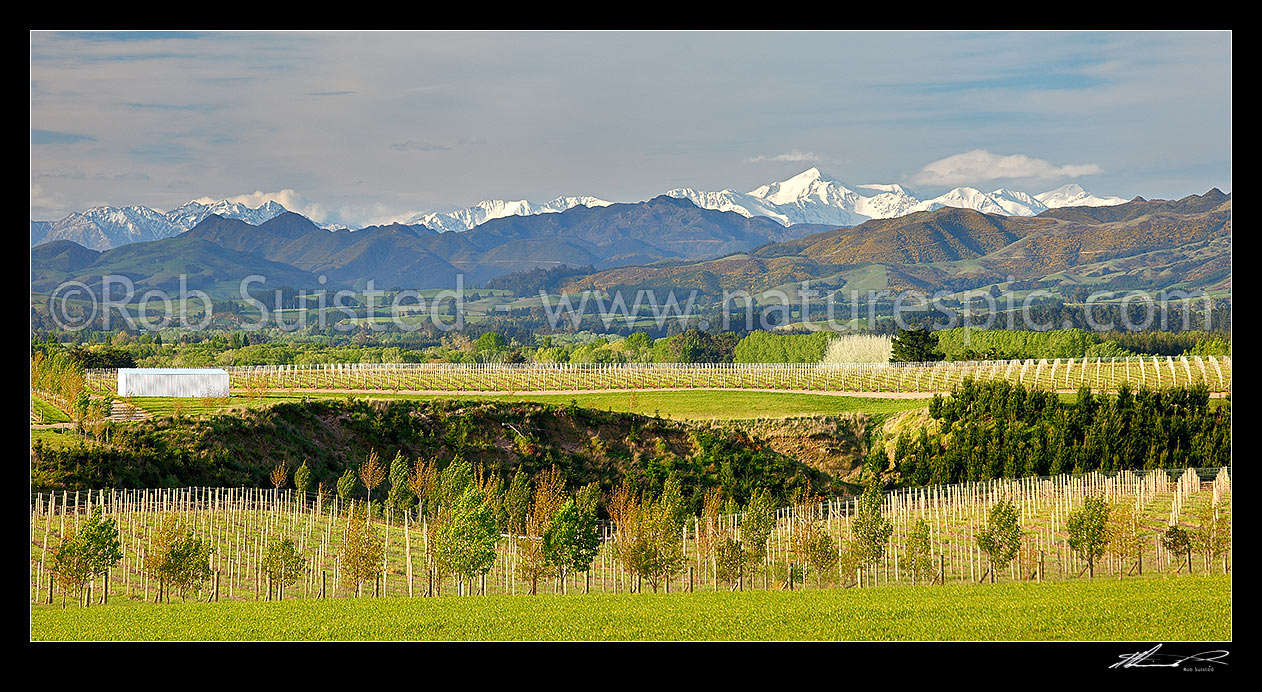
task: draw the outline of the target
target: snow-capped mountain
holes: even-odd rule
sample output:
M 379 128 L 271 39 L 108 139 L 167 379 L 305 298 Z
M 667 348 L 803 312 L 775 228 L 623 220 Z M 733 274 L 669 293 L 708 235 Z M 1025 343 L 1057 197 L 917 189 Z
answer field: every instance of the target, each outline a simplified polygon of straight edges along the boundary
M 130 243 L 156 240 L 171 237 L 190 229 L 212 214 L 217 214 L 225 218 L 238 219 L 256 226 L 287 211 L 281 204 L 270 201 L 254 209 L 242 204 L 222 200 L 211 203 L 192 201 L 166 213 L 143 206 L 112 207 L 103 206 L 72 214 L 39 230 L 44 231 L 39 235 L 33 221 L 31 245 L 60 240 L 69 240 L 95 250 L 106 250 Z
M 826 176 L 816 168 L 811 168 L 789 179 L 761 186 L 747 193 L 740 193 L 730 190 L 707 192 L 689 188 L 679 188 L 666 192 L 669 196 L 688 199 L 699 207 L 739 213 L 746 216 L 768 216 L 787 226 L 798 223 L 814 223 L 844 226 L 855 225 L 871 218 L 887 218 L 908 213 L 919 201 L 899 185 L 865 185 L 849 186 Z
M 578 206 L 595 207 L 608 206 L 613 203 L 589 196 L 564 196 L 542 203 L 533 203 L 527 200 L 506 201 L 502 200 L 485 200 L 471 207 L 451 212 L 418 214 L 403 222 L 406 225 L 423 225 L 438 231 L 465 231 L 492 219 L 514 216 L 526 216 L 538 214 L 562 212 Z
M 915 207 L 913 211 L 931 211 L 944 207 L 970 208 L 983 213 L 1013 216 L 1033 216 L 1049 208 L 1028 193 L 1011 191 L 1002 188 L 987 194 L 971 187 L 959 187 L 932 199 L 922 202 Z
M 112 207 L 102 206 L 77 213 L 73 213 L 52 225 L 41 242 L 50 242 L 56 240 L 69 240 L 95 250 L 105 250 L 129 243 L 155 240 L 174 236 L 186 229 L 171 222 L 162 212 L 142 206 Z
M 243 204 L 226 200 L 222 200 L 215 202 L 207 203 L 200 201 L 191 201 L 175 209 L 166 212 L 165 216 L 174 224 L 186 230 L 191 229 L 212 213 L 224 218 L 237 219 L 253 225 L 259 225 L 287 211 L 285 207 L 275 201 L 269 201 L 256 208 L 251 208 Z
M 1002 188 L 988 193 L 969 187 L 960 187 L 928 200 L 921 200 L 898 184 L 870 184 L 850 186 L 828 177 L 814 167 L 789 179 L 761 186 L 747 193 L 729 191 L 709 192 L 688 188 L 669 190 L 666 195 L 688 199 L 702 208 L 736 212 L 746 216 L 768 216 L 785 225 L 800 223 L 815 223 L 852 226 L 874 218 L 892 218 L 919 211 L 930 211 L 943 207 L 969 208 L 985 213 L 1015 216 L 1033 216 L 1047 209 L 1066 206 L 1107 206 L 1125 203 L 1123 198 L 1093 196 L 1074 183 L 1037 195 Z
M 1036 195 L 1001 188 L 987 193 L 971 187 L 960 187 L 925 201 L 898 184 L 846 185 L 813 167 L 786 180 L 770 183 L 744 193 L 729 189 L 713 192 L 681 187 L 664 194 L 688 200 L 702 208 L 737 213 L 746 217 L 767 216 L 786 226 L 802 223 L 854 226 L 870 219 L 890 218 L 946 207 L 970 208 L 985 213 L 1029 217 L 1051 208 L 1074 206 L 1111 206 L 1127 202 L 1123 198 L 1094 196 L 1073 183 Z M 70 215 L 56 223 L 31 221 L 31 245 L 65 239 L 102 251 L 128 243 L 172 237 L 195 226 L 211 214 L 259 225 L 289 210 L 272 200 L 256 208 L 225 200 L 214 202 L 205 199 L 192 201 L 164 213 L 144 206 L 98 207 Z M 564 196 L 545 202 L 487 200 L 459 211 L 416 214 L 402 222 L 409 225 L 424 225 L 437 231 L 467 231 L 491 219 L 561 212 L 577 207 L 605 207 L 613 203 L 592 196 Z M 327 230 L 346 229 L 345 224 L 320 224 Z
M 1035 195 L 1035 199 L 1042 203 L 1048 208 L 1054 208 L 1078 206 L 1089 206 L 1093 207 L 1112 206 L 1124 203 L 1128 200 L 1116 197 L 1098 197 L 1087 192 L 1077 184 L 1071 183 L 1041 194 Z

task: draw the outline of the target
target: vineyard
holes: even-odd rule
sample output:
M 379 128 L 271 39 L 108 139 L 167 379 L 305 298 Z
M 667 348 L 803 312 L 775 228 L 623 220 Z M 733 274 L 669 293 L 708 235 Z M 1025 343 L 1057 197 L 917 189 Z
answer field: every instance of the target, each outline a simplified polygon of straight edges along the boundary
M 932 393 L 952 391 L 968 378 L 981 382 L 1001 380 L 1052 391 L 1073 391 L 1085 386 L 1095 391 L 1114 391 L 1125 382 L 1133 388 L 1159 388 L 1196 384 L 1205 386 L 1212 392 L 1231 392 L 1231 358 L 1227 356 L 1151 357 L 909 363 L 795 364 L 475 364 L 382 364 L 372 363 L 227 367 L 231 388 L 236 391 L 313 390 L 411 391 L 422 392 L 507 392 L 684 389 L 732 389 L 891 393 Z M 117 370 L 86 370 L 87 387 L 99 394 L 117 394 Z
M 502 532 L 474 580 L 447 564 L 464 558 L 435 544 L 444 530 L 419 512 L 384 510 L 372 520 L 343 506 L 337 496 L 303 495 L 288 489 L 202 488 L 38 494 L 31 498 L 31 600 L 38 605 L 62 602 L 154 601 L 161 595 L 151 562 L 169 535 L 163 528 L 177 522 L 202 545 L 198 567 L 203 576 L 178 591 L 180 599 L 208 601 L 540 593 L 624 593 L 660 589 L 665 592 L 776 590 L 995 582 L 1021 583 L 1151 575 L 1228 573 L 1231 563 L 1231 474 L 1228 467 L 1058 476 L 896 490 L 879 499 L 880 513 L 890 528 L 878 541 L 879 550 L 859 563 L 847 559 L 845 548 L 865 535 L 861 498 L 843 498 L 779 509 L 751 568 L 728 569 L 723 546 L 732 539 L 751 541 L 745 515 L 708 512 L 683 520 L 671 541 L 682 559 L 652 569 L 632 568 L 620 542 L 633 539 L 624 528 L 602 521 L 597 545 L 587 569 L 527 574 L 533 538 Z M 88 531 L 99 516 L 113 521 L 122 554 L 109 570 L 70 595 L 52 573 L 58 546 L 81 531 Z M 1093 564 L 1071 545 L 1071 527 L 1082 509 L 1102 497 L 1109 516 L 1109 534 Z M 998 567 L 985 538 L 1000 506 L 1011 507 L 1019 530 L 1011 561 Z M 366 540 L 361 527 L 374 539 L 367 579 L 348 580 L 344 572 L 365 567 L 344 563 L 345 542 Z M 277 572 L 275 548 L 290 542 L 285 568 Z M 1192 539 L 1172 548 L 1169 528 L 1176 526 Z M 820 544 L 836 554 L 819 556 Z M 170 586 L 160 597 L 170 602 Z

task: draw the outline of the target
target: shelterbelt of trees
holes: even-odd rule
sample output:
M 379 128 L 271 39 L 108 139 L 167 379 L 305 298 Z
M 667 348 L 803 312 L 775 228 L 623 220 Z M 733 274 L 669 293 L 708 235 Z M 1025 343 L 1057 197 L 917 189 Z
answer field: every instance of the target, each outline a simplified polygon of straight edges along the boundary
M 171 331 L 137 336 L 129 333 L 76 333 L 64 344 L 54 334 L 35 335 L 31 352 L 49 355 L 62 352 L 84 368 L 153 367 L 194 367 L 289 364 L 446 362 L 453 363 L 637 363 L 660 362 L 705 363 L 809 363 L 833 360 L 828 353 L 870 353 L 872 349 L 836 348 L 871 336 L 825 332 L 790 334 L 755 331 L 745 334 L 689 329 L 674 336 L 655 339 L 643 331 L 624 336 L 587 332 L 544 334 L 458 333 L 436 336 L 364 332 L 338 337 L 259 332 L 204 333 Z M 1077 329 L 1043 331 L 993 330 L 958 328 L 930 332 L 923 349 L 892 350 L 893 358 L 927 360 L 978 360 L 1100 358 L 1135 356 L 1231 355 L 1230 332 L 1093 332 Z M 863 357 L 869 360 L 884 360 L 884 356 Z M 904 333 L 894 334 L 895 346 Z
M 1004 382 L 978 383 L 969 380 L 949 397 L 935 396 L 929 407 L 930 424 L 899 433 L 890 462 L 901 485 L 932 485 L 1029 476 L 1167 468 L 1228 466 L 1231 461 L 1230 399 L 1221 406 L 1210 407 L 1208 391 L 1200 386 L 1159 390 L 1131 390 L 1124 385 L 1116 395 L 1093 395 L 1089 389 L 1080 390 L 1076 403 L 1066 404 L 1055 394 Z

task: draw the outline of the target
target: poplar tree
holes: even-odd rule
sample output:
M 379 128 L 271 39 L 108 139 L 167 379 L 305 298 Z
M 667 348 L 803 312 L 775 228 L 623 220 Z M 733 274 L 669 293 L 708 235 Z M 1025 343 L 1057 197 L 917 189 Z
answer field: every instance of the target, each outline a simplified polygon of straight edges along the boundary
M 1066 524 L 1069 535 L 1069 546 L 1076 556 L 1088 562 L 1089 577 L 1093 578 L 1095 561 L 1103 555 L 1108 542 L 1107 524 L 1109 516 L 1109 506 L 1099 495 L 1092 495 L 1085 498 L 1083 507 L 1071 513 Z
M 991 507 L 985 528 L 978 532 L 976 540 L 979 548 L 987 555 L 989 563 L 988 571 L 991 583 L 995 582 L 996 570 L 1009 564 L 1019 553 L 1022 536 L 1016 507 L 1006 498 Z

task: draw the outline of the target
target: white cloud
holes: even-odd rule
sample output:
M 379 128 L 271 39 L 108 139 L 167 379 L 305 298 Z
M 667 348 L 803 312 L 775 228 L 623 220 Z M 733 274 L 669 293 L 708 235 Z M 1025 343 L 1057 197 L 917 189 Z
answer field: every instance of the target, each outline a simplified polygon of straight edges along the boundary
M 1018 154 L 1004 156 L 981 149 L 977 149 L 938 160 L 928 164 L 909 178 L 912 184 L 926 186 L 956 186 L 1002 179 L 1013 180 L 1048 181 L 1103 173 L 1102 169 L 1097 164 L 1070 164 L 1057 166 L 1045 160 Z
M 277 202 L 289 210 L 303 215 L 317 223 L 322 223 L 338 220 L 329 218 L 329 213 L 327 209 L 318 203 L 308 201 L 304 196 L 291 189 L 283 189 L 277 192 L 267 192 L 257 191 L 247 194 L 228 197 L 227 201 L 239 203 L 255 209 L 269 201 Z M 193 201 L 205 204 L 212 204 L 218 200 L 208 197 L 204 197 Z
M 777 162 L 817 162 L 821 160 L 820 156 L 812 152 L 803 152 L 795 149 L 790 152 L 780 154 L 772 156 L 761 155 L 746 159 L 746 163 Z

